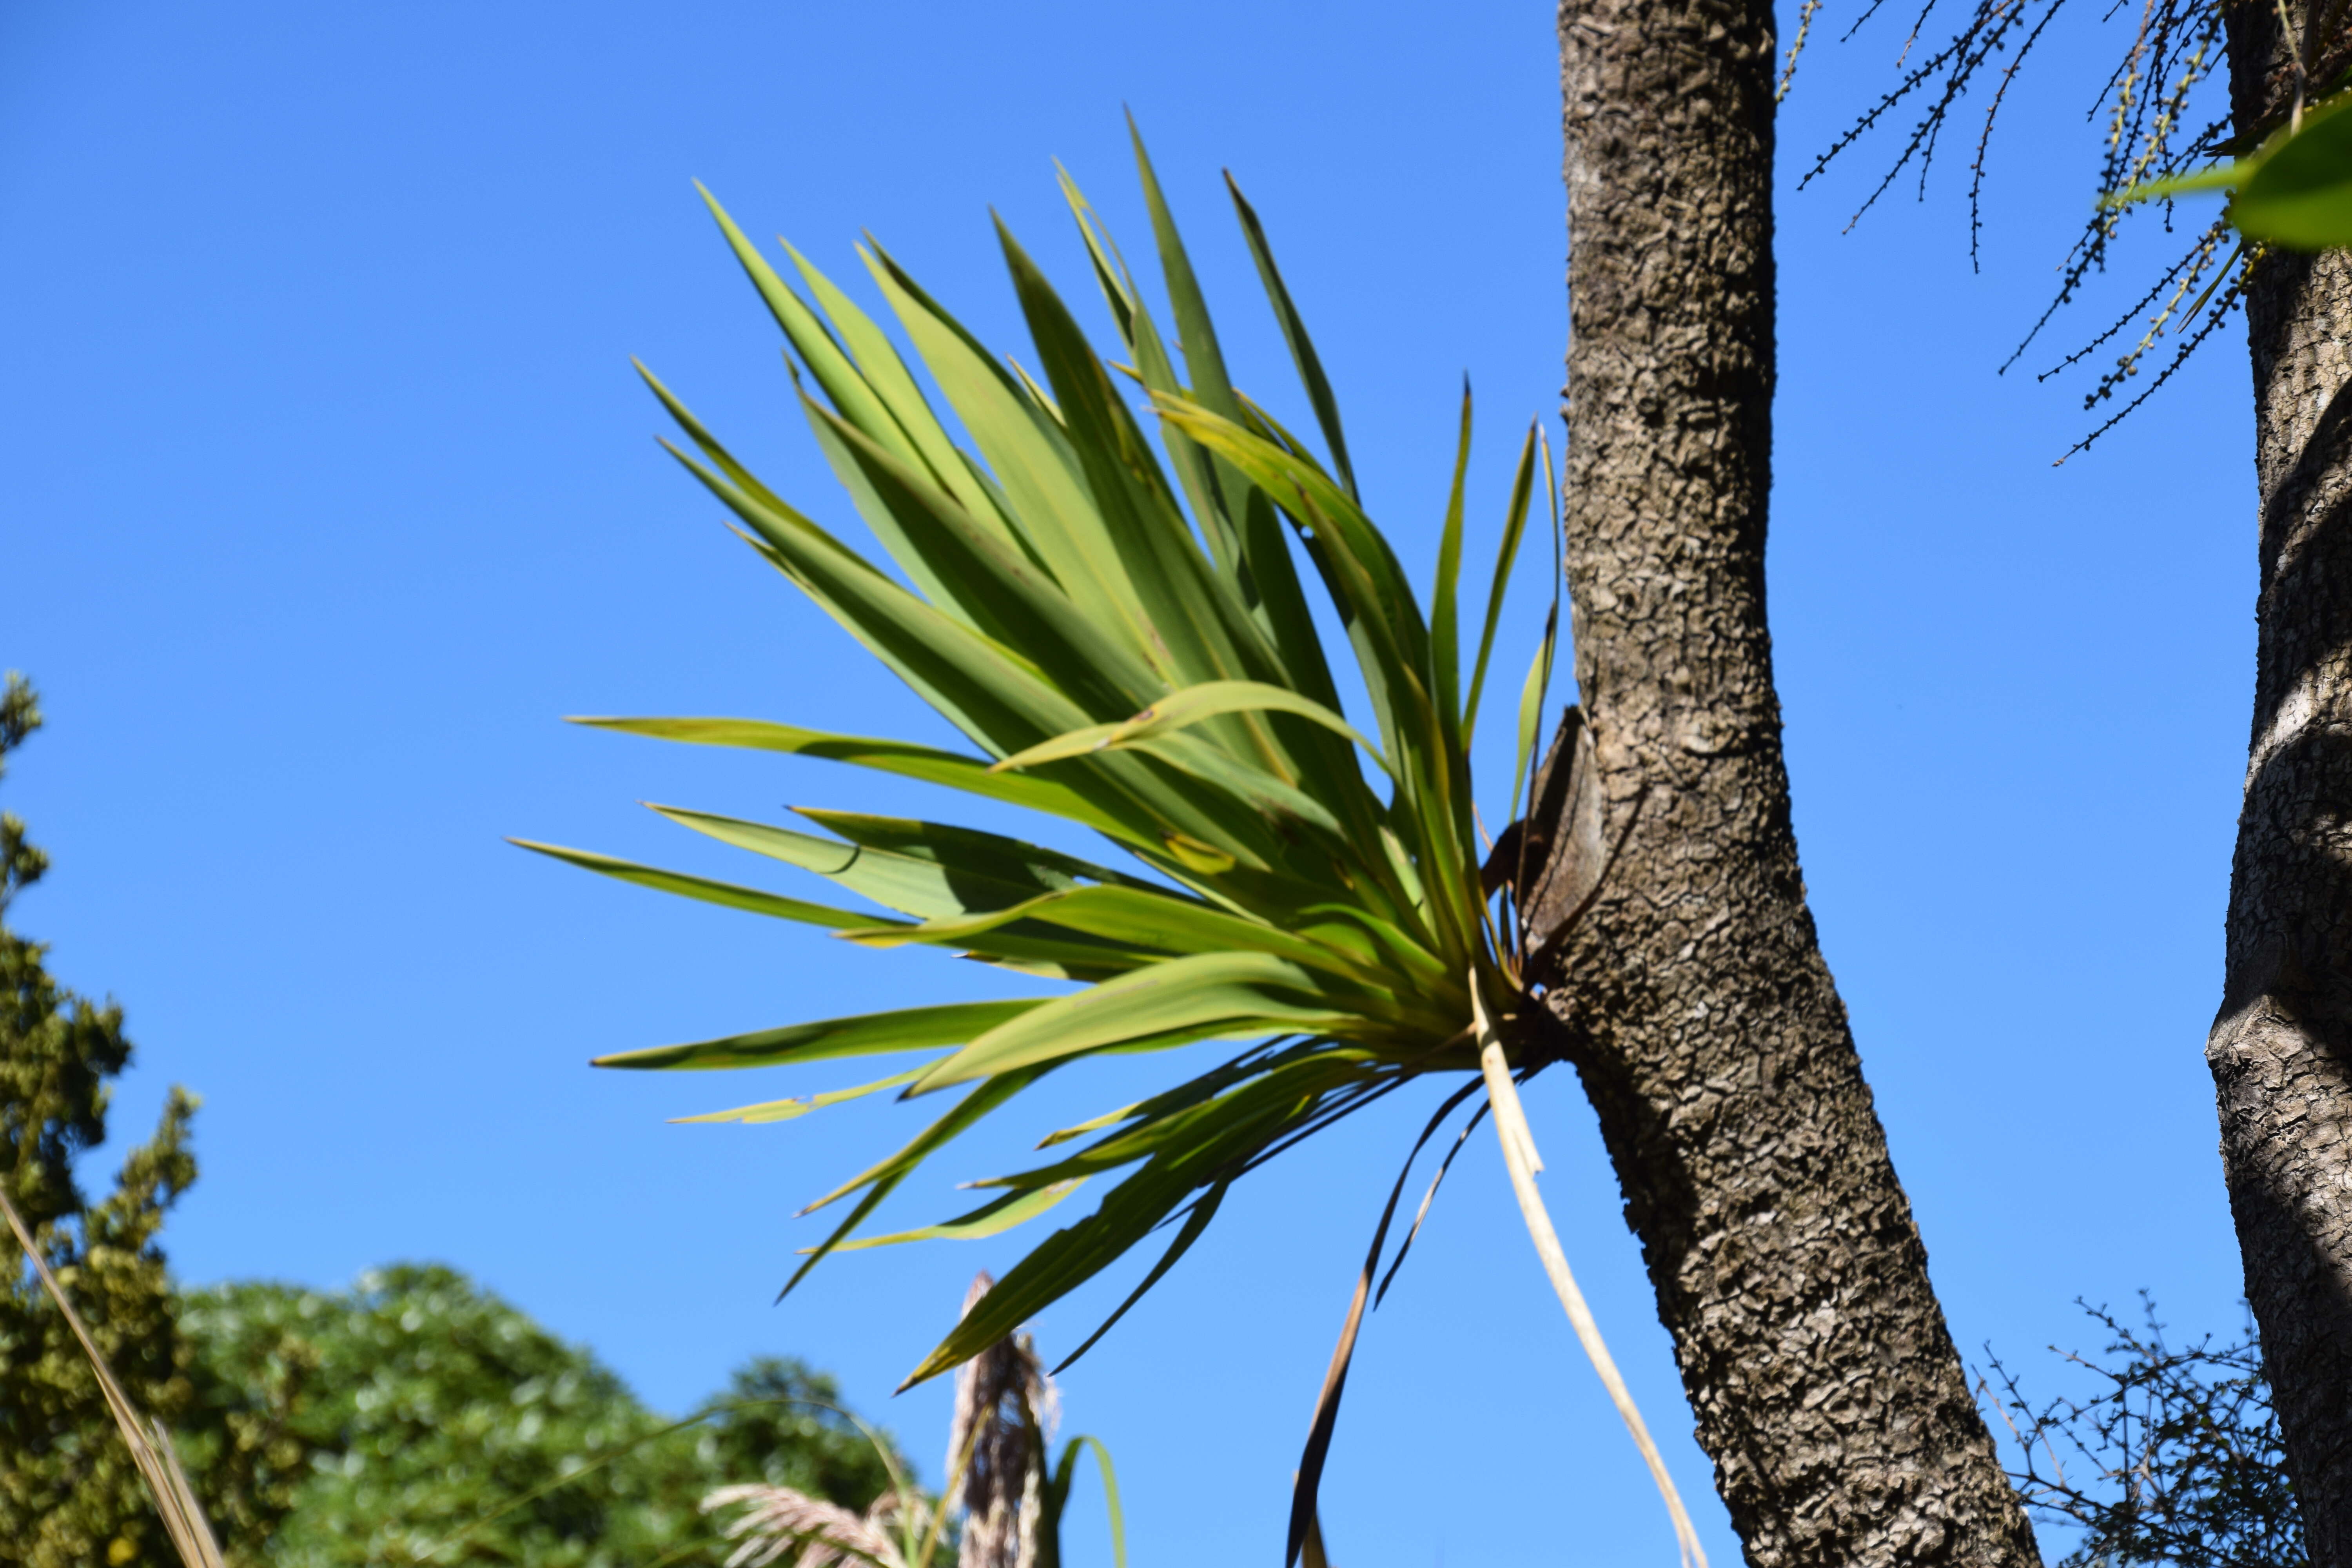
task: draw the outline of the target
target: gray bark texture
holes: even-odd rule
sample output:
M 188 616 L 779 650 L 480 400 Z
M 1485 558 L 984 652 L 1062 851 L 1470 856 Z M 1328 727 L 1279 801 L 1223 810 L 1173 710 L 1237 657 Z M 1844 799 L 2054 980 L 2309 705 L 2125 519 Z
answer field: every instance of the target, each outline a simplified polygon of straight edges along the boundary
M 1580 772 L 1565 823 L 1546 835 L 1556 875 L 1528 900 L 1538 949 L 1557 931 L 1541 981 L 1602 1129 L 1720 1491 L 1754 1568 L 2038 1563 L 2034 1542 L 1965 1380 L 1808 907 L 1792 832 L 1766 613 L 1763 567 L 1774 364 L 1771 187 L 1773 31 L 1767 0 L 1566 0 L 1559 13 L 1570 223 L 1567 553 L 1583 723 L 1562 738 Z
M 2352 257 L 2336 251 L 2316 257 L 2273 253 L 2256 262 L 2247 292 L 2260 511 L 2257 660 L 2251 746 L 2227 916 L 2224 993 L 2206 1048 L 2217 1091 L 2225 1179 L 2314 1568 L 2352 1568 Z M 2242 132 L 2275 120 L 2294 89 L 2275 6 L 2243 5 L 2229 12 L 2233 111 Z M 2323 82 L 2345 65 L 2341 37 L 2311 74 Z M 2307 25 L 2307 7 L 2294 5 L 2298 29 Z

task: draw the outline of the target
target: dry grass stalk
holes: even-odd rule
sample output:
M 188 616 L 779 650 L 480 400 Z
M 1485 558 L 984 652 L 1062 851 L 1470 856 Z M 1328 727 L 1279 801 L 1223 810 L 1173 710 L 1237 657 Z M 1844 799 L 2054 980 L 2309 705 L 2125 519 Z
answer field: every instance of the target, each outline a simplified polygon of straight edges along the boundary
M 1058 1394 L 1028 1335 L 1014 1332 L 959 1367 L 949 1446 L 950 1473 L 962 1463 L 961 1488 L 950 1480 L 950 1500 L 965 1512 L 958 1568 L 1032 1568 L 1037 1560 L 1048 1442 L 1058 1421 Z M 984 1271 L 976 1277 L 963 1304 L 967 1316 L 994 1283 Z
M 220 1548 L 186 1478 L 165 1427 L 143 1419 L 116 1380 L 110 1367 L 46 1260 L 5 1189 L 0 1187 L 0 1213 L 84 1352 L 120 1431 L 148 1489 L 174 1548 L 185 1568 L 224 1568 Z
M 764 1568 L 798 1546 L 794 1568 L 864 1563 L 876 1568 L 928 1568 L 950 1510 L 964 1514 L 958 1568 L 1036 1568 L 1045 1513 L 1046 1444 L 1058 1419 L 1058 1394 L 1027 1334 L 1010 1334 L 959 1368 L 949 1442 L 947 1496 L 935 1512 L 904 1487 L 894 1488 L 860 1516 L 847 1509 L 781 1485 L 738 1485 L 715 1489 L 702 1500 L 705 1512 L 742 1504 L 744 1511 L 724 1528 L 727 1539 L 739 1542 L 725 1568 Z M 962 1305 L 967 1315 L 994 1283 L 984 1272 L 976 1277 Z M 1112 1486 L 1115 1533 L 1117 1530 L 1116 1493 Z
M 1543 1168 L 1497 1034 L 1488 1017 L 1473 976 L 1472 1001 L 1481 1051 L 1481 1066 L 1497 1136 L 1524 1221 L 1552 1284 L 1586 1352 L 1647 1465 L 1669 1512 L 1685 1568 L 1707 1568 L 1697 1533 L 1576 1282 L 1536 1184 L 1536 1174 Z
M 726 1538 L 740 1542 L 726 1561 L 726 1568 L 764 1568 L 797 1545 L 803 1549 L 794 1568 L 828 1568 L 835 1563 L 865 1563 L 876 1568 L 908 1568 L 889 1527 L 901 1504 L 898 1492 L 886 1492 L 862 1515 L 786 1487 L 754 1484 L 718 1488 L 701 1500 L 704 1512 L 741 1504 L 745 1510 L 723 1529 Z

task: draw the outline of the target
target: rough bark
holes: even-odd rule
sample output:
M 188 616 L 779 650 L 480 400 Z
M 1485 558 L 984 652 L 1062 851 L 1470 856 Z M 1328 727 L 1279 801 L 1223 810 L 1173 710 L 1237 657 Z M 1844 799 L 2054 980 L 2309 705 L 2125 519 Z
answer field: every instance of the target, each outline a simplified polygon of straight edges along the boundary
M 1793 838 L 1766 616 L 1763 571 L 1773 358 L 1771 16 L 1765 0 L 1567 0 L 1559 14 L 1570 216 L 1568 547 L 1578 678 L 1590 730 L 1589 768 L 1609 870 L 1557 946 L 1549 995 L 1603 1130 L 1722 1496 L 1756 1568 L 2037 1563 L 2032 1539 L 1967 1386 L 1807 905 Z M 1537 897 L 1538 921 L 1558 921 L 1570 900 Z M 1574 855 L 1591 829 L 1557 834 L 1556 855 Z
M 2260 571 L 2255 697 L 2249 759 L 2227 917 L 2224 994 L 2206 1049 L 2217 1089 L 2225 1177 L 2314 1568 L 2352 1568 L 2352 258 L 2340 252 L 2316 257 L 2273 254 L 2256 264 L 2246 300 L 2253 374 Z M 2274 117 L 2294 82 L 2274 6 L 2244 6 L 2230 12 L 2233 110 L 2242 131 Z

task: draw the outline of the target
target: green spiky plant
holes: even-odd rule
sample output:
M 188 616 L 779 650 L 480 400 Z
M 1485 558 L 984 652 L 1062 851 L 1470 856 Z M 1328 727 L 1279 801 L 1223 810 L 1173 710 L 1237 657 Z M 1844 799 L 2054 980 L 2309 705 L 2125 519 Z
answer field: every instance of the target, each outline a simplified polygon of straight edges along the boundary
M 607 1068 L 714 1069 L 920 1051 L 919 1061 L 870 1084 L 690 1120 L 771 1121 L 877 1091 L 961 1095 L 915 1139 L 810 1205 L 856 1200 L 784 1289 L 836 1249 L 924 1237 L 985 1237 L 1036 1217 L 1096 1182 L 1108 1187 L 1092 1214 L 1039 1241 L 908 1378 L 909 1384 L 959 1365 L 1174 1221 L 1173 1239 L 1085 1351 L 1197 1241 L 1234 1180 L 1302 1140 L 1421 1078 L 1471 1074 L 1423 1134 L 1485 1087 L 1541 1250 L 1551 1230 L 1532 1194 L 1536 1160 L 1512 1085 L 1541 1065 L 1515 870 L 1484 865 L 1469 760 L 1504 595 L 1542 468 L 1559 548 L 1558 489 L 1534 427 L 1520 449 L 1484 618 L 1467 660 L 1458 602 L 1470 422 L 1467 392 L 1428 615 L 1358 493 L 1332 391 L 1251 206 L 1232 188 L 1241 226 L 1323 437 L 1328 462 L 1233 384 L 1192 269 L 1139 138 L 1135 148 L 1184 373 L 1098 216 L 1062 177 L 1129 363 L 1107 363 L 1010 232 L 997 230 L 1045 382 L 985 349 L 876 243 L 859 254 L 971 447 L 961 446 L 882 328 L 788 245 L 804 294 L 787 282 L 706 192 L 713 216 L 785 335 L 803 413 L 858 511 L 909 587 L 762 485 L 648 372 L 645 377 L 687 437 L 671 451 L 734 515 L 737 533 L 971 740 L 971 753 L 729 718 L 580 720 L 649 737 L 835 758 L 1083 823 L 1131 859 L 1142 876 L 992 834 L 919 820 L 805 809 L 826 835 L 658 806 L 681 826 L 818 874 L 904 918 L 893 919 L 543 844 L 525 846 L 629 882 L 827 929 L 864 946 L 929 945 L 1079 987 L 1056 995 L 915 1007 L 603 1058 Z M 1259 1041 L 1216 1068 L 1046 1139 L 1047 1163 L 986 1184 L 1002 1194 L 960 1218 L 899 1236 L 859 1237 L 859 1226 L 929 1156 L 1048 1074 L 1100 1053 L 1155 1051 L 1215 1037 Z M 1401 1173 L 1355 1295 L 1302 1465 L 1289 1546 L 1298 1555 L 1364 1300 L 1405 1177 Z M 1349 723 L 1294 554 L 1296 543 L 1345 628 L 1374 733 Z M 1697 1544 L 1560 1260 L 1553 1279 L 1668 1497 L 1686 1555 Z M 1513 800 L 1529 779 L 1559 618 L 1555 599 L 1519 703 Z M 1160 438 L 1123 396 L 1122 377 L 1140 384 Z

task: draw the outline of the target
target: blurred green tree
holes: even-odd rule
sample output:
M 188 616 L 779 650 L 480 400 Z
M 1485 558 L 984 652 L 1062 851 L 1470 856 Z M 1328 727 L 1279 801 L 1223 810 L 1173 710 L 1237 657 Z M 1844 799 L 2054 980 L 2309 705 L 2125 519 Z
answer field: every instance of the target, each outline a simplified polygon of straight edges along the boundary
M 47 949 L 5 924 L 14 899 L 48 868 L 17 816 L 0 814 L 0 1177 L 134 1405 L 169 1426 L 232 1565 L 415 1563 L 438 1545 L 437 1563 L 526 1562 L 538 1567 L 722 1563 L 727 1551 L 698 1509 L 704 1493 L 726 1482 L 772 1481 L 862 1507 L 890 1486 L 885 1460 L 842 1414 L 832 1381 L 793 1361 L 757 1360 L 688 1427 L 647 1411 L 608 1370 L 450 1269 L 404 1266 L 368 1275 L 349 1293 L 248 1282 L 175 1294 L 158 1238 L 166 1214 L 198 1174 L 189 1136 L 196 1098 L 174 1087 L 152 1139 L 130 1153 L 110 1194 L 89 1205 L 76 1180 L 76 1161 L 104 1141 L 110 1087 L 133 1055 L 120 1006 L 76 995 L 47 973 Z M 0 1239 L 0 1568 L 163 1568 L 176 1560 L 83 1354 L 12 1241 Z M 0 690 L 0 766 L 43 722 L 36 691 L 14 673 Z
M 834 1383 L 795 1362 L 763 1358 L 746 1365 L 690 1426 L 648 1411 L 608 1368 L 446 1266 L 403 1264 L 367 1273 L 347 1292 L 325 1292 L 274 1283 L 239 1282 L 189 1293 L 182 1308 L 199 1385 L 257 1427 L 269 1420 L 271 1379 L 307 1385 L 282 1438 L 310 1458 L 266 1561 L 281 1568 L 521 1563 L 547 1568 L 722 1563 L 730 1549 L 698 1506 L 705 1492 L 728 1482 L 772 1481 L 862 1508 L 890 1485 L 883 1458 L 842 1414 Z M 256 1479 L 265 1493 L 284 1473 L 264 1464 Z

